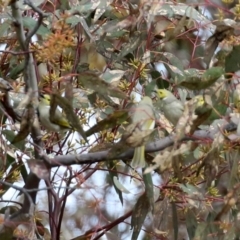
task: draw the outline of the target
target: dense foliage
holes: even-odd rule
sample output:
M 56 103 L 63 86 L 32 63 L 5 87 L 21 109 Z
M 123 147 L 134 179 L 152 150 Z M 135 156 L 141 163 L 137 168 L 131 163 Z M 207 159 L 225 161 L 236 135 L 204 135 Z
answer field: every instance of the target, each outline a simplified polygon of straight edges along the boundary
M 94 0 L 76 1 L 18 0 L 0 1 L 0 38 L 1 42 L 0 59 L 0 109 L 1 125 L 0 146 L 1 220 L 0 239 L 101 239 L 219 239 L 236 239 L 240 238 L 239 221 L 239 148 L 238 144 L 239 134 L 240 92 L 238 84 L 240 66 L 239 21 L 240 3 L 232 1 L 188 1 L 132 0 L 120 1 Z M 129 112 L 143 96 L 148 96 L 153 99 L 155 115 L 155 127 L 148 137 L 145 155 L 148 165 L 143 169 L 132 169 L 131 162 L 133 152 L 140 135 L 133 136 L 129 142 Z M 37 110 L 39 97 L 43 92 L 52 95 L 51 108 L 61 107 L 68 120 L 76 131 L 61 133 L 46 131 L 38 120 Z M 184 112 L 177 125 L 173 127 L 164 117 L 161 103 L 154 92 L 158 88 L 166 88 L 185 104 Z M 203 96 L 205 102 L 202 108 L 194 108 L 193 101 L 197 95 Z M 50 110 L 50 116 L 55 112 Z

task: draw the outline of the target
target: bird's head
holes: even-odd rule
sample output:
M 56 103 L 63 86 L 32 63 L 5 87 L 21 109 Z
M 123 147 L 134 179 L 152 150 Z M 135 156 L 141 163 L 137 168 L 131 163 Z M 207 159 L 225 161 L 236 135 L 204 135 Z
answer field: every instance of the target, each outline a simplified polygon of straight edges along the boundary
M 158 89 L 155 91 L 157 95 L 159 98 L 159 99 L 163 99 L 169 96 L 170 92 L 168 90 L 164 89 Z
M 196 96 L 196 101 L 197 107 L 202 107 L 205 103 L 204 97 L 202 96 Z
M 44 103 L 45 104 L 50 105 L 51 97 L 49 94 L 41 94 L 40 97 L 39 101 L 40 99 L 40 103 Z

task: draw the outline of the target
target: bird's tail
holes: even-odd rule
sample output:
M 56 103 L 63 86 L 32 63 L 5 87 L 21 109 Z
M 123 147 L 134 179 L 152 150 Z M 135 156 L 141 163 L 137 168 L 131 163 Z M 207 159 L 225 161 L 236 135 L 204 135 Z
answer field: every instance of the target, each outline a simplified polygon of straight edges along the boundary
M 144 168 L 146 164 L 145 161 L 145 147 L 143 146 L 139 147 L 136 147 L 134 153 L 133 159 L 132 160 L 132 164 L 131 164 L 133 168 L 135 168 L 139 167 Z

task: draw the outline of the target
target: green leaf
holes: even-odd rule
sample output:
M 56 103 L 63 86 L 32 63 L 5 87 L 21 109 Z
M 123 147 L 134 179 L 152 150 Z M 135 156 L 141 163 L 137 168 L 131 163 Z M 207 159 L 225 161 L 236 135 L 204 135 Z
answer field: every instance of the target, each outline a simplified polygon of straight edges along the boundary
M 225 60 L 225 72 L 228 73 L 233 73 L 239 70 L 240 68 L 240 57 L 239 59 L 240 53 L 240 45 L 236 45 L 238 46 L 233 46 L 233 49 L 232 50 L 228 55 Z
M 81 96 L 79 92 L 75 93 L 74 94 L 73 103 L 73 107 L 76 108 L 81 109 L 85 108 L 84 109 L 91 107 L 90 106 L 89 100 L 86 94 L 84 95 L 86 96 Z
M 97 94 L 98 93 L 94 92 L 92 93 L 87 96 L 90 103 L 93 105 L 96 103 L 97 99 Z
M 201 77 L 200 75 L 201 75 L 199 71 L 200 70 L 198 70 L 194 68 L 190 68 L 184 71 L 184 75 L 185 81 L 200 81 Z
M 231 50 L 227 50 L 223 49 L 219 51 L 218 51 L 215 57 L 217 61 L 215 64 L 215 66 L 223 67 L 224 69 L 226 62 L 226 58 L 228 55 L 230 51 Z M 227 72 L 225 68 L 225 71 L 227 74 L 228 70 Z
M 204 16 L 195 9 L 192 7 L 186 4 L 178 3 L 177 4 L 168 2 L 167 3 L 159 4 L 155 3 L 154 6 L 152 6 L 153 11 L 150 13 L 153 14 L 155 16 L 157 15 L 166 16 L 170 18 L 174 16 L 175 15 L 185 16 L 199 22 L 201 22 L 201 24 L 207 24 L 208 28 L 216 29 L 215 28 L 215 26 Z
M 115 51 L 115 48 L 111 42 L 105 40 L 105 38 L 101 39 L 97 41 L 96 42 L 96 47 L 98 52 L 105 57 L 111 59 L 116 59 L 117 57 L 117 55 Z
M 2 130 L 1 133 L 5 136 L 7 140 L 11 142 L 14 138 L 15 137 L 15 133 L 13 131 L 9 130 Z M 23 151 L 25 146 L 23 145 L 25 145 L 24 141 L 22 141 L 20 142 L 12 144 L 18 149 Z
M 193 239 L 194 238 L 196 229 L 198 224 L 197 222 L 196 215 L 193 211 L 192 209 L 188 208 L 185 214 L 186 218 L 186 225 L 189 237 L 189 239 Z
M 131 239 L 134 240 L 136 240 L 138 237 L 141 229 L 143 225 L 145 219 L 150 209 L 150 205 L 149 200 L 147 196 L 146 191 L 144 194 L 140 196 L 134 208 L 131 221 L 131 226 L 133 229 L 133 234 Z
M 197 228 L 195 232 L 194 238 L 192 239 L 198 239 L 202 240 L 204 239 L 208 239 L 207 234 L 208 236 L 207 227 L 207 223 L 203 223 L 205 222 L 198 224 Z
M 143 33 L 139 32 L 134 32 L 134 36 L 130 39 L 128 43 L 123 46 L 125 47 L 123 47 L 118 55 L 117 60 L 115 61 L 119 61 L 120 60 L 128 54 L 133 52 L 134 50 L 138 48 L 143 40 Z
M 107 161 L 107 167 L 109 171 L 109 176 L 112 184 L 116 192 L 117 193 L 122 204 L 123 206 L 123 200 L 122 191 L 116 186 L 114 182 L 114 178 L 118 178 L 116 163 L 113 162 L 115 161 Z
M 6 167 L 4 168 L 9 169 L 7 168 L 15 162 L 15 158 L 12 156 L 8 154 L 7 155 Z
M 9 205 L 11 206 L 6 206 L 0 209 L 0 213 L 3 214 L 7 213 L 5 212 L 8 211 L 9 211 L 9 215 L 10 213 L 11 215 L 15 213 L 20 210 L 17 206 Z
M 211 114 L 209 117 L 207 122 L 211 122 L 217 119 L 220 119 L 223 115 L 224 117 L 226 112 L 228 108 L 229 107 L 225 104 L 222 104 L 221 102 L 219 103 L 214 104 Z
M 206 88 L 211 85 L 221 77 L 224 72 L 223 68 L 221 67 L 213 67 L 205 71 L 203 75 L 202 74 L 202 78 L 203 84 L 204 82 L 203 88 Z
M 79 2 L 79 6 L 78 4 L 74 9 L 73 7 L 73 13 L 76 9 L 80 14 L 84 15 L 87 15 L 94 11 L 99 5 L 101 1 L 100 0 L 96 1 L 91 1 L 86 0 Z
M 0 37 L 6 36 L 8 29 L 12 26 L 9 24 L 11 24 L 10 20 L 8 20 L 4 21 L 4 22 L 0 24 Z
M 205 52 L 204 61 L 207 65 L 208 67 L 209 65 L 209 64 L 212 58 L 217 47 L 218 47 L 219 41 L 216 37 L 215 35 L 214 35 L 209 38 L 208 39 L 205 45 Z
M 179 186 L 183 191 L 189 195 L 197 195 L 199 194 L 199 190 L 194 186 L 190 184 L 179 184 Z
M 223 72 L 223 68 L 221 67 L 214 67 L 205 71 L 201 78 L 199 75 L 198 73 L 197 75 L 197 69 L 194 75 L 193 74 L 189 74 L 189 70 L 187 71 L 185 71 L 185 77 L 184 81 L 180 82 L 179 85 L 191 90 L 200 90 L 205 89 L 212 85 L 214 83 L 222 76 Z
M 30 30 L 34 29 L 37 24 L 37 21 L 30 17 L 24 17 L 23 20 L 23 25 L 24 27 L 29 29 Z M 45 36 L 51 33 L 50 30 L 45 27 L 41 25 L 38 29 L 37 34 L 38 34 L 44 37 Z
M 93 21 L 96 22 L 105 12 L 108 6 L 110 5 L 111 1 L 107 0 L 101 0 L 95 12 L 94 18 Z
M 14 229 L 6 226 L 7 227 L 2 226 L 4 227 L 1 229 L 0 235 L 0 239 L 9 240 L 15 239 L 14 238 Z
M 86 132 L 86 136 L 89 136 L 95 133 L 102 131 L 106 129 L 112 128 L 119 124 L 120 124 L 127 120 L 128 116 L 128 111 L 126 110 L 118 110 L 120 111 L 116 111 L 112 114 L 108 116 L 104 119 L 100 121 L 95 125 L 88 130 Z
M 82 26 L 85 31 L 86 35 L 88 36 L 91 41 L 94 41 L 94 39 L 92 35 L 90 30 L 86 21 L 83 17 L 79 16 L 81 17 L 78 18 L 79 22 Z
M 122 192 L 127 194 L 131 193 L 126 189 L 126 187 L 122 185 L 119 181 L 117 176 L 114 176 L 113 179 L 114 184 L 116 187 L 118 189 Z
M 218 81 L 207 89 L 205 91 L 206 94 L 210 96 L 211 96 L 212 108 L 212 112 L 208 120 L 210 120 L 207 122 L 213 122 L 211 121 L 218 119 L 223 117 L 221 116 L 225 116 L 227 110 L 229 105 L 229 92 L 226 88 L 225 80 L 224 78 L 220 78 Z
M 78 118 L 75 113 L 74 114 L 73 108 L 69 101 L 65 98 L 61 96 L 58 94 L 54 93 L 51 97 L 51 98 L 50 117 L 55 115 L 54 114 L 55 110 L 57 106 L 60 106 L 63 110 L 65 114 L 67 119 L 72 127 L 77 130 L 86 142 L 87 142 L 87 138 L 85 133 L 82 127 Z
M 109 83 L 118 82 L 123 76 L 125 72 L 126 71 L 118 70 L 106 70 L 101 76 L 101 78 L 105 81 Z
M 154 198 L 153 183 L 151 173 L 146 173 L 148 174 L 143 174 L 143 182 L 144 180 L 146 194 L 149 200 L 150 206 L 151 211 L 154 212 Z
M 152 80 L 151 82 L 146 85 L 145 90 L 145 95 L 147 96 L 151 96 L 153 92 L 156 87 L 156 80 Z
M 154 70 L 150 72 L 151 78 L 152 76 L 152 81 L 150 83 L 146 84 L 145 91 L 145 95 L 147 96 L 151 96 L 152 94 L 152 93 L 156 87 L 159 88 L 168 88 L 169 86 L 169 82 L 163 79 L 161 73 L 158 71 Z
M 158 58 L 158 61 L 162 62 L 171 75 L 171 76 L 174 80 L 176 78 L 183 79 L 184 75 L 184 67 L 181 60 L 174 55 L 174 54 L 167 52 L 162 52 L 158 54 L 160 58 Z
M 70 10 L 70 8 L 69 1 L 67 0 L 59 0 L 60 4 L 60 9 L 65 10 Z
M 232 189 L 237 183 L 239 183 L 238 167 L 238 163 L 239 151 L 233 150 L 232 151 L 228 151 L 226 154 L 226 159 L 228 160 L 228 164 L 231 164 L 230 177 L 229 175 L 228 182 L 228 189 Z
M 165 36 L 163 40 L 165 42 L 170 42 L 172 40 L 176 40 L 177 35 L 178 36 L 185 31 L 185 25 L 186 27 L 191 20 L 187 19 L 186 16 L 183 16 L 179 22 L 178 20 L 178 24 L 174 27 L 176 28 L 170 28 L 165 32 Z
M 12 79 L 17 79 L 19 74 L 23 72 L 25 64 L 25 63 L 23 60 L 22 62 L 16 65 L 12 66 L 12 67 L 8 75 L 9 78 Z
M 23 179 L 25 184 L 27 183 L 28 175 L 28 174 L 25 164 L 22 162 L 21 161 L 20 170 L 22 178 Z
M 205 222 L 201 223 L 199 223 L 195 232 L 195 235 L 193 239 L 199 239 L 206 240 L 204 239 L 218 240 L 220 235 L 222 235 L 223 234 L 221 230 L 218 228 L 219 224 L 216 224 L 214 221 L 214 219 L 216 215 L 216 213 L 212 212 L 210 212 Z
M 122 99 L 126 99 L 127 97 L 127 95 L 116 87 L 115 87 L 101 79 L 99 76 L 94 73 L 90 72 L 84 72 L 86 73 L 81 73 L 78 78 L 79 83 L 83 85 L 86 88 L 92 89 L 101 95 L 106 97 L 110 96 Z
M 196 69 L 193 69 L 191 68 L 184 71 L 184 73 L 183 78 L 182 76 L 178 77 L 177 78 L 178 81 L 177 81 L 179 85 L 190 89 L 193 88 L 197 88 L 197 86 L 196 86 L 201 80 L 200 72 Z
M 37 7 L 42 4 L 45 0 L 35 0 L 33 1 L 32 1 L 35 7 L 36 6 Z M 20 0 L 19 3 L 20 10 L 21 9 L 25 9 L 26 7 L 26 3 L 25 5 L 24 0 Z
M 170 84 L 169 81 L 164 80 L 166 79 L 161 78 L 156 80 L 157 87 L 161 89 L 161 88 L 165 88 L 165 89 L 169 88 Z

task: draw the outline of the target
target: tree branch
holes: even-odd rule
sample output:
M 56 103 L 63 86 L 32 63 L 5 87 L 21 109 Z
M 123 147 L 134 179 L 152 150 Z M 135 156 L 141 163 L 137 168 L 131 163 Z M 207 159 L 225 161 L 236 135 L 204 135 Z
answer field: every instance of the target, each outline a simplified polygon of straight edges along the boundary
M 97 152 L 84 154 L 75 155 L 57 156 L 55 158 L 51 159 L 47 159 L 47 160 L 50 164 L 51 167 L 55 167 L 61 165 L 67 166 L 75 164 L 90 164 L 103 161 L 110 160 L 118 160 L 129 159 L 133 157 L 134 149 L 130 149 L 118 156 L 114 157 L 108 157 L 108 150 L 106 151 Z M 157 141 L 147 144 L 145 150 L 148 153 L 164 150 L 166 148 L 170 146 L 173 146 L 174 142 L 174 136 L 170 135 Z M 216 132 L 211 132 L 203 130 L 199 130 L 201 131 L 197 131 L 191 136 L 186 136 L 181 139 L 181 141 L 196 140 L 202 139 L 204 138 L 213 139 Z M 44 156 L 45 159 L 48 156 Z
M 42 23 L 44 18 L 48 16 L 49 14 L 44 13 L 42 10 L 37 7 L 29 0 L 24 0 L 24 3 L 30 7 L 36 12 L 38 13 L 39 17 L 37 23 L 33 29 L 28 33 L 26 37 L 26 41 L 25 41 L 28 46 L 30 42 L 30 41 L 33 36 L 37 31 L 40 27 Z
M 15 27 L 18 40 L 23 51 L 27 53 L 23 56 L 25 56 L 24 73 L 24 79 L 26 86 L 26 91 L 32 95 L 30 96 L 38 99 L 38 87 L 36 74 L 34 62 L 33 55 L 29 50 L 29 44 L 33 35 L 37 32 L 42 23 L 43 17 L 47 16 L 41 11 L 41 10 L 37 8 L 32 4 L 30 0 L 25 1 L 33 10 L 39 14 L 39 18 L 37 23 L 33 30 L 28 33 L 26 37 L 23 26 L 22 14 L 19 8 L 18 2 L 17 0 L 13 0 L 9 3 L 12 10 L 13 17 L 15 20 Z M 15 214 L 10 218 L 12 219 L 19 218 L 24 213 L 32 212 L 31 207 L 35 202 L 37 193 L 38 190 L 34 190 L 31 194 L 24 195 L 23 207 Z M 41 134 L 40 128 L 36 115 L 35 120 L 31 132 L 34 143 L 35 154 L 35 158 L 39 159 L 39 151 L 42 147 Z M 25 187 L 27 190 L 38 189 L 40 179 L 34 174 L 30 173 L 26 181 Z

